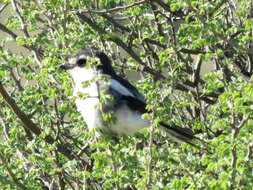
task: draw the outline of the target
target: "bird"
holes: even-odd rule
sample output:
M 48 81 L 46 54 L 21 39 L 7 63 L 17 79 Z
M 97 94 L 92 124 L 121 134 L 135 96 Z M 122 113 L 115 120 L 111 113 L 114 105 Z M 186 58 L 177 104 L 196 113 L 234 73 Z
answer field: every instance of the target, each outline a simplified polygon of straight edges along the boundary
M 147 103 L 143 94 L 142 94 L 126 79 L 117 74 L 113 68 L 111 59 L 102 51 L 96 48 L 87 48 L 79 51 L 64 64 L 60 65 L 60 69 L 67 70 L 70 72 L 73 84 L 73 96 L 74 96 L 77 109 L 80 113 L 86 123 L 88 128 L 90 131 L 95 130 L 98 134 L 105 133 L 116 135 L 131 135 L 143 128 L 147 128 L 151 126 L 151 121 L 143 117 L 143 114 L 151 112 L 147 108 Z M 169 125 L 164 122 L 160 122 L 159 126 L 166 131 L 173 140 L 179 142 L 185 142 L 194 146 L 193 140 L 196 138 L 193 132 L 190 128 L 181 127 L 176 125 Z M 111 114 L 111 122 L 104 122 L 104 115 Z

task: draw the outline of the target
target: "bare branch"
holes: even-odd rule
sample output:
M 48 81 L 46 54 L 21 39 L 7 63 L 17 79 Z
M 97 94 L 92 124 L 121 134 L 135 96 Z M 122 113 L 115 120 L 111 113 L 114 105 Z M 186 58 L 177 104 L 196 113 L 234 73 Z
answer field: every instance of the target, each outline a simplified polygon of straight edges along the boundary
M 30 38 L 30 35 L 27 29 L 27 24 L 25 24 L 25 21 L 22 15 L 21 14 L 18 6 L 16 0 L 12 0 L 12 4 L 15 11 L 16 12 L 19 19 L 21 23 L 22 28 L 22 32 L 23 31 L 26 38 Z M 40 64 L 40 55 L 39 50 L 32 45 L 33 46 L 29 46 L 29 50 L 30 48 L 32 52 L 33 53 L 37 63 Z
M 133 31 L 129 28 L 120 24 L 112 17 L 111 17 L 107 14 L 101 14 L 101 16 L 108 20 L 112 25 L 118 29 L 119 29 L 123 32 L 121 33 L 126 32 L 131 33 L 131 34 L 134 38 L 138 38 L 139 36 L 138 34 Z M 167 48 L 167 46 L 162 44 L 159 42 L 155 40 L 148 38 L 144 38 L 143 41 L 150 44 L 158 46 L 163 48 Z
M 6 26 L 1 23 L 0 24 L 0 30 L 6 33 L 11 36 L 15 41 L 18 35 L 13 32 L 6 27 Z
M 246 157 L 247 161 L 251 161 L 252 160 L 253 150 L 253 141 L 249 143 L 248 147 L 247 156 Z
M 135 52 L 129 47 L 119 38 L 115 37 L 110 37 L 107 39 L 115 43 L 126 51 L 135 61 L 143 66 L 143 71 L 151 74 L 158 79 L 166 79 L 166 77 L 161 74 L 162 73 L 157 72 L 151 68 L 147 66 Z M 108 33 L 96 23 L 94 22 L 84 14 L 79 14 L 78 12 L 78 17 L 84 22 L 88 24 L 92 28 L 96 31 L 101 35 L 108 35 Z M 190 91 L 195 95 L 197 94 L 193 88 L 190 88 L 195 86 L 192 82 L 188 81 L 185 82 L 188 84 L 186 85 L 184 84 L 182 84 L 178 82 L 175 85 L 175 87 L 180 90 L 186 91 Z M 207 103 L 214 104 L 215 102 L 215 101 L 210 99 L 205 96 L 200 96 L 200 99 L 206 101 Z M 190 86 L 191 87 L 186 86 L 188 85 Z M 173 78 L 172 81 L 174 81 Z
M 247 117 L 244 117 L 241 122 L 240 122 L 238 126 L 237 126 L 233 124 L 232 125 L 232 139 L 235 139 L 242 128 L 249 119 L 248 115 Z
M 20 79 L 19 79 L 16 77 L 14 72 L 13 69 L 11 69 L 10 74 L 13 79 L 15 82 L 15 83 L 20 91 L 23 91 L 23 87 L 22 87 Z
M 8 5 L 8 3 L 3 4 L 0 8 L 0 15 Z
M 1 23 L 0 24 L 0 30 L 6 33 L 12 37 L 14 41 L 15 40 L 17 40 L 15 39 L 19 36 L 13 32 L 6 27 L 6 26 Z M 40 61 L 39 57 L 40 57 L 41 52 L 40 50 L 36 50 L 36 48 L 25 45 L 22 46 L 29 50 L 33 50 L 31 51 L 36 53 L 34 54 L 37 62 L 39 63 Z
M 202 59 L 200 57 L 198 61 L 196 64 L 196 66 L 194 70 L 194 77 L 193 81 L 196 86 L 197 86 L 200 80 L 200 72 L 202 63 Z
M 146 65 L 136 53 L 130 48 L 120 39 L 116 37 L 109 37 L 109 40 L 115 43 L 122 48 L 133 58 L 140 64 L 144 66 L 143 71 L 147 72 L 155 76 L 155 77 L 165 79 L 165 77 L 161 74 L 155 71 Z M 103 35 L 107 35 L 108 33 L 98 25 L 85 15 L 83 14 L 79 14 L 78 12 L 78 17 L 83 21 L 88 24 L 95 30 L 100 34 Z
M 252 54 L 253 46 L 253 41 L 252 39 L 249 43 L 249 49 L 252 51 L 247 51 L 248 57 L 248 61 L 249 65 L 248 68 L 248 72 L 252 74 L 253 70 L 253 52 Z M 250 12 L 249 19 L 252 19 L 253 17 L 253 2 L 251 2 L 250 8 Z M 253 34 L 253 29 L 251 29 L 251 37 Z
M 140 0 L 142 1 L 135 2 L 131 4 L 123 6 L 116 7 L 111 9 L 103 10 L 94 10 L 88 9 L 82 10 L 78 10 L 79 13 L 95 13 L 100 14 L 109 13 L 121 10 L 127 9 L 138 5 L 143 4 L 150 1 L 151 0 Z
M 233 170 L 232 169 L 231 180 L 231 184 L 229 189 L 231 190 L 236 188 L 234 186 L 235 184 L 235 179 L 237 171 L 236 170 L 237 156 L 237 146 L 238 145 L 234 144 L 231 151 L 232 155 L 231 166 Z M 243 118 L 241 122 L 240 122 L 238 126 L 235 125 L 235 117 L 233 114 L 232 121 L 232 140 L 234 141 L 239 133 L 239 132 L 245 124 L 249 119 L 249 117 L 248 116 Z
M 4 133 L 5 139 L 9 139 L 9 131 L 10 127 L 8 123 L 5 119 L 4 120 L 2 114 L 1 116 L 1 111 L 0 113 L 0 121 L 2 124 Z M 2 105 L 1 106 L 2 108 Z
M 152 0 L 152 1 L 157 3 L 159 5 L 165 10 L 176 16 L 180 17 L 184 16 L 184 13 L 180 10 L 175 12 L 171 11 L 170 6 L 163 2 L 163 0 Z
M 167 36 L 165 35 L 164 32 L 163 24 L 160 23 L 158 18 L 158 14 L 159 12 L 157 10 L 157 6 L 153 3 L 151 3 L 151 8 L 154 16 L 154 20 L 156 24 L 157 28 L 157 30 L 160 36 L 165 37 Z
M 26 38 L 29 38 L 30 36 L 27 29 L 27 25 L 26 25 L 23 17 L 22 17 L 17 4 L 16 0 L 12 0 L 12 4 L 15 11 L 16 12 L 21 23 L 22 29 L 24 33 Z
M 149 135 L 149 142 L 148 146 L 149 152 L 149 156 L 147 164 L 147 172 L 148 174 L 146 182 L 146 187 L 147 189 L 151 189 L 152 185 L 152 179 L 153 173 L 152 168 L 154 160 L 153 156 L 154 152 L 153 154 L 153 147 L 152 149 L 153 145 L 154 131 L 154 126 L 151 126 L 150 132 Z
M 192 54 L 195 55 L 195 54 L 199 54 L 206 53 L 205 51 L 201 50 L 194 50 L 183 48 L 180 50 L 182 53 Z

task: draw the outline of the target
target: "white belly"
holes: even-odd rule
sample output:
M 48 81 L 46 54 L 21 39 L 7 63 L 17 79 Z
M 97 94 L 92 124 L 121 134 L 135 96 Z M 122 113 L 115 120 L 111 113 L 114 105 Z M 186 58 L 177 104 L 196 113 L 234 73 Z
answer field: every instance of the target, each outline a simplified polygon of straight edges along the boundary
M 117 120 L 116 119 L 115 125 L 112 126 L 112 130 L 118 134 L 132 134 L 143 128 L 148 127 L 150 123 L 148 120 L 142 118 L 140 113 L 139 112 L 135 112 L 130 109 L 125 105 L 126 106 L 124 106 L 116 112 L 116 116 Z
M 116 115 L 116 121 L 110 126 L 104 126 L 103 122 L 102 121 L 101 112 L 96 107 L 99 103 L 99 102 L 98 98 L 89 98 L 85 99 L 77 99 L 76 102 L 77 107 L 81 114 L 87 124 L 89 130 L 93 130 L 94 128 L 98 128 L 103 130 L 104 131 L 112 132 L 118 134 L 124 134 L 128 135 L 134 133 L 142 128 L 150 126 L 149 125 L 149 121 L 144 119 L 142 119 L 141 114 L 137 112 L 134 112 L 127 107 L 126 105 L 117 110 Z

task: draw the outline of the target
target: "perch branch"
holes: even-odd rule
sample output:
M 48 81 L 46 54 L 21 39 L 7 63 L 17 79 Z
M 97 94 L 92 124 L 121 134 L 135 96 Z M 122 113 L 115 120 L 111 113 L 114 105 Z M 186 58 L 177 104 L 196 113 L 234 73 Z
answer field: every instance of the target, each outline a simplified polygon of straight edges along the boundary
M 127 9 L 138 5 L 143 4 L 151 0 L 140 0 L 142 1 L 135 2 L 131 4 L 123 6 L 121 6 L 109 9 L 103 10 L 93 10 L 89 9 L 81 10 L 77 11 L 80 13 L 95 13 L 100 14 L 109 13 L 121 10 Z

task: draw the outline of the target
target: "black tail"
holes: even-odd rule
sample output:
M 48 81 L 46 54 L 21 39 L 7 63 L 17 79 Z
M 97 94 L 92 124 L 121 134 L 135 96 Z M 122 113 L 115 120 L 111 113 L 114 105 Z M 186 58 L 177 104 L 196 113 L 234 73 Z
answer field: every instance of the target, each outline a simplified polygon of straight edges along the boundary
M 198 146 L 194 144 L 193 140 L 197 138 L 195 137 L 191 129 L 187 128 L 185 128 L 177 126 L 170 126 L 162 122 L 158 123 L 163 127 L 168 134 L 175 140 L 179 142 L 185 142 L 193 146 L 198 147 Z

